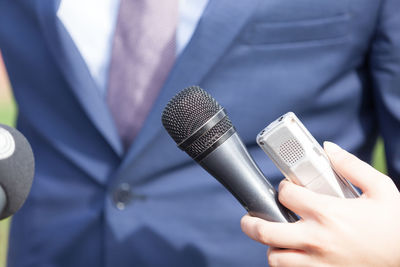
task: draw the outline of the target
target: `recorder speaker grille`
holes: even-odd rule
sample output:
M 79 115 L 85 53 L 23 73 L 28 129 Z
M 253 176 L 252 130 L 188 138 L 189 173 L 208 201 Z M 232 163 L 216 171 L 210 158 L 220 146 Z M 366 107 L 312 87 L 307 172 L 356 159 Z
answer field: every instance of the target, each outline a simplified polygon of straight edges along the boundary
M 305 153 L 304 149 L 303 148 L 299 142 L 295 139 L 289 139 L 281 144 L 279 148 L 279 154 L 284 161 L 289 165 L 293 165 L 302 158 L 304 157 Z

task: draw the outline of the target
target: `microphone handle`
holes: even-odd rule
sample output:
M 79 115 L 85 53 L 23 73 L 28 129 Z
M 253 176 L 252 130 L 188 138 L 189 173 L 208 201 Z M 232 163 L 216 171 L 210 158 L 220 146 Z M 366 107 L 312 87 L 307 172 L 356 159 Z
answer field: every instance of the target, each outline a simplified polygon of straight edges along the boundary
M 6 195 L 1 185 L 0 186 L 0 214 L 2 214 L 4 209 L 5 209 L 7 198 L 6 200 Z
M 296 215 L 280 204 L 278 200 L 278 195 L 274 187 L 270 184 L 256 164 L 247 150 L 236 131 L 222 144 L 198 162 L 198 163 L 230 191 L 241 204 L 249 213 L 250 215 L 274 222 L 293 222 L 297 221 Z

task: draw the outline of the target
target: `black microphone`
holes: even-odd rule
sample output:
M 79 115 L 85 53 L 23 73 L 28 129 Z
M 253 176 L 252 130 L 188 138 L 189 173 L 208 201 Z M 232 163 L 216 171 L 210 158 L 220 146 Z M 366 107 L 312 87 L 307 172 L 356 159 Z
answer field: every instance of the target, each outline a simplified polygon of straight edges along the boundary
M 34 156 L 30 144 L 22 134 L 15 129 L 5 125 L 0 124 L 0 220 L 9 217 L 19 210 L 25 201 L 30 191 L 34 174 Z
M 169 101 L 162 114 L 162 123 L 169 134 L 177 144 L 179 148 L 183 150 L 232 193 L 250 215 L 276 222 L 293 222 L 297 220 L 295 215 L 280 204 L 277 198 L 277 193 L 273 186 L 269 183 L 248 152 L 232 124 L 225 111 L 214 98 L 198 86 L 192 86 L 181 91 Z

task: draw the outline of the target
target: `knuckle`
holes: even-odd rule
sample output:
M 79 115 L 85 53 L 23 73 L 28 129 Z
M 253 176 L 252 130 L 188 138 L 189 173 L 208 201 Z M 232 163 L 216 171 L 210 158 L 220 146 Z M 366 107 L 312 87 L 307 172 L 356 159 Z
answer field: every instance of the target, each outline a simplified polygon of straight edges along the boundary
M 278 196 L 279 201 L 283 203 L 287 203 L 287 202 L 292 194 L 292 186 L 288 185 L 288 182 L 283 182 L 285 183 L 281 183 L 281 184 Z
M 248 223 L 246 218 L 244 217 L 246 216 L 243 216 L 240 221 L 240 225 L 243 230 L 246 230 L 248 227 Z
M 322 252 L 323 248 L 323 246 L 321 246 L 321 243 L 319 239 L 310 239 L 306 241 L 305 240 L 303 246 L 305 251 L 308 251 L 313 253 L 320 254 Z
M 322 205 L 317 208 L 316 209 L 316 214 L 317 218 L 319 221 L 320 222 L 326 223 L 331 221 L 331 216 L 335 214 L 337 210 L 337 209 L 331 206 L 326 205 Z
M 309 213 L 317 222 L 322 223 L 326 222 L 329 219 L 330 207 L 322 204 L 323 203 L 318 203 L 313 206 Z
M 269 264 L 271 267 L 275 267 L 279 266 L 278 261 L 278 256 L 274 249 L 269 248 L 267 255 L 267 259 Z
M 266 243 L 269 241 L 266 238 L 267 234 L 265 229 L 261 224 L 257 224 L 255 228 L 255 239 L 261 242 L 262 243 Z
M 316 231 L 312 233 L 311 232 L 308 239 L 303 242 L 305 242 L 304 244 L 305 250 L 312 252 L 313 254 L 317 254 L 320 255 L 325 253 L 327 248 L 330 247 L 327 245 L 331 243 L 328 237 L 324 232 L 320 231 Z
M 321 195 L 314 199 L 314 201 L 313 205 L 310 209 L 310 212 L 316 221 L 321 224 L 330 222 L 333 216 L 338 213 L 338 207 L 339 209 L 340 205 L 336 199 L 332 203 L 331 199 L 328 199 L 328 196 L 325 196 Z

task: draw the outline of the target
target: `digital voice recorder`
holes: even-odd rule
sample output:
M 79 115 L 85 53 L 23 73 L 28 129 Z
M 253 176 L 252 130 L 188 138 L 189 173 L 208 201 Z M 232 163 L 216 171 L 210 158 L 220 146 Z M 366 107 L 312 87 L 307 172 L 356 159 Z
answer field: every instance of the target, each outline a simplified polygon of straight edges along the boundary
M 293 112 L 288 112 L 270 124 L 257 135 L 257 143 L 271 159 L 288 180 L 305 187 L 315 192 L 343 198 L 354 198 L 359 196 L 358 192 L 347 180 L 336 173 L 331 166 L 330 161 L 324 150 L 296 116 Z

